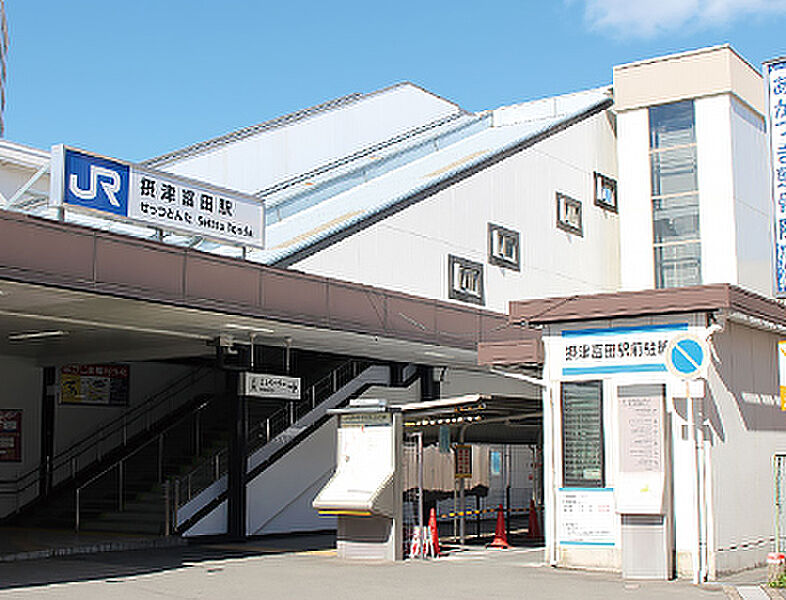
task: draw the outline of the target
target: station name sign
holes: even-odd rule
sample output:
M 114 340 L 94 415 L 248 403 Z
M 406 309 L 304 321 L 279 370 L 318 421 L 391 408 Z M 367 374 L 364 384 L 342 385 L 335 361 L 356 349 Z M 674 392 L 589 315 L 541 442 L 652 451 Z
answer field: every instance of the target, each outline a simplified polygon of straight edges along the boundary
M 620 373 L 658 373 L 667 371 L 665 356 L 670 341 L 675 335 L 688 332 L 689 328 L 687 323 L 571 330 L 565 330 L 554 341 L 553 351 L 554 361 L 558 376 L 615 374 Z
M 264 210 L 262 201 L 256 197 L 139 165 L 97 155 L 58 144 L 52 148 L 52 165 L 50 203 L 55 206 L 65 206 L 99 213 L 105 217 L 241 246 L 262 248 L 264 243 Z

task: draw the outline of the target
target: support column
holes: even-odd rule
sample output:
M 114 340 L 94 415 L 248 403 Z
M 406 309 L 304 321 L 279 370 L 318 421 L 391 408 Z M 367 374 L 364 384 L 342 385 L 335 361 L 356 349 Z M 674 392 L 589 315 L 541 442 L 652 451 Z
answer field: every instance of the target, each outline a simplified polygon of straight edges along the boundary
M 246 411 L 246 398 L 238 393 L 239 372 L 235 371 L 225 371 L 225 395 L 230 413 L 230 429 L 228 475 L 228 514 L 227 533 L 231 539 L 244 539 L 246 535 L 246 474 L 247 468 Z
M 55 367 L 43 367 L 42 384 L 41 429 L 40 463 L 39 470 L 39 495 L 43 497 L 48 495 L 52 487 L 52 460 L 54 453 L 54 434 L 55 400 L 56 371 Z
M 439 382 L 434 380 L 434 367 L 428 366 L 419 366 L 420 390 L 421 400 L 428 400 L 439 399 L 440 395 L 440 389 Z

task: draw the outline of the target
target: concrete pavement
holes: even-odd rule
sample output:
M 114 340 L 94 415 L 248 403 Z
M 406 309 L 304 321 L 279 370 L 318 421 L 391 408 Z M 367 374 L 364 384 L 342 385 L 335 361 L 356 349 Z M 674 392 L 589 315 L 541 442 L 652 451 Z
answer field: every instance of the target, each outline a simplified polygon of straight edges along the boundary
M 465 549 L 440 560 L 424 561 L 412 560 L 395 564 L 361 564 L 340 561 L 321 539 L 297 538 L 277 541 L 269 540 L 239 545 L 197 546 L 140 551 L 107 553 L 0 564 L 0 600 L 29 599 L 119 600 L 228 598 L 232 600 L 271 598 L 311 598 L 353 600 L 380 600 L 409 598 L 494 599 L 555 599 L 576 598 L 595 600 L 647 598 L 658 599 L 727 599 L 720 587 L 698 588 L 687 582 L 624 582 L 616 574 L 556 569 L 543 565 L 542 549 L 485 550 L 481 548 Z

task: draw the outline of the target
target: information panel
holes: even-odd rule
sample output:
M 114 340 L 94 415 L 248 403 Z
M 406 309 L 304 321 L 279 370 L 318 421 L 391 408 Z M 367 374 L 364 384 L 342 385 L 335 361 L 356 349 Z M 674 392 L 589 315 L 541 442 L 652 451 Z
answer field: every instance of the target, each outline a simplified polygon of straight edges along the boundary
M 301 382 L 300 378 L 286 376 L 244 372 L 239 380 L 239 394 L 249 396 L 260 398 L 273 398 L 291 400 L 300 400 L 301 392 Z
M 620 470 L 624 472 L 635 473 L 660 472 L 663 468 L 663 452 L 660 398 L 652 397 L 619 397 Z
M 627 514 L 663 514 L 666 468 L 664 419 L 665 390 L 663 385 L 629 385 L 618 387 L 618 429 L 619 433 L 618 454 L 619 473 L 616 479 L 615 490 L 617 512 Z
M 559 543 L 563 545 L 614 545 L 617 520 L 614 505 L 614 490 L 610 488 L 582 489 L 578 488 L 561 488 L 558 493 L 559 517 Z
M 454 476 L 458 479 L 468 479 L 472 477 L 472 447 L 469 445 L 456 445 L 454 449 L 454 463 L 455 467 Z
M 117 364 L 95 364 L 91 365 L 67 365 L 60 368 L 60 404 L 68 404 L 114 406 L 127 406 L 129 399 L 129 366 Z
M 21 440 L 22 432 L 22 410 L 18 409 L 0 409 L 0 462 L 20 462 L 22 459 Z

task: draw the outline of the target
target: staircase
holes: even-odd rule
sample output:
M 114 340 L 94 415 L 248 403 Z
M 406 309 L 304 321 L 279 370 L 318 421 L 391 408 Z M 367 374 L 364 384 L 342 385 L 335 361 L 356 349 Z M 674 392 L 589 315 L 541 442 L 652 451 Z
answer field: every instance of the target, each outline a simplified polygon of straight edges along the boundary
M 168 521 L 173 501 L 169 481 L 192 469 L 227 444 L 229 424 L 222 397 L 201 396 L 188 412 L 175 415 L 164 424 L 157 435 L 125 457 L 77 488 L 75 513 L 78 517 L 77 530 L 126 532 L 162 535 L 170 533 L 172 529 Z
M 253 482 L 272 465 L 316 432 L 328 419 L 327 411 L 343 404 L 372 385 L 390 385 L 390 367 L 382 365 L 372 365 L 366 361 L 350 360 L 338 367 L 305 390 L 299 403 L 285 407 L 254 423 L 249 428 L 248 440 L 247 479 L 249 506 L 251 512 Z M 186 535 L 222 533 L 225 522 L 223 515 L 226 505 L 227 475 L 227 451 L 226 447 L 185 476 L 176 479 L 173 483 L 176 499 L 176 513 L 173 517 L 175 530 Z M 327 458 L 332 465 L 332 454 Z
M 198 367 L 169 382 L 145 400 L 114 420 L 105 423 L 54 457 L 50 462 L 46 480 L 52 482 L 44 495 L 38 495 L 42 473 L 39 468 L 32 469 L 13 481 L 5 482 L 5 495 L 15 494 L 17 510 L 2 519 L 1 523 L 24 527 L 73 528 L 76 524 L 78 502 L 80 506 L 80 525 L 90 524 L 98 529 L 112 530 L 111 519 L 106 519 L 106 526 L 99 526 L 98 516 L 122 508 L 123 512 L 152 496 L 161 497 L 161 488 L 156 486 L 159 474 L 185 472 L 202 457 L 191 454 L 185 457 L 183 448 L 198 446 L 202 454 L 214 452 L 226 439 L 226 427 L 215 414 L 205 419 L 207 408 L 212 404 L 213 394 L 195 394 L 200 389 L 213 389 L 214 368 Z M 152 519 L 139 516 L 153 511 L 149 507 L 139 511 L 137 522 L 146 533 L 161 530 L 159 515 L 157 528 L 147 525 Z M 116 530 L 130 531 L 125 525 Z M 158 513 L 163 516 L 163 508 L 158 508 Z

